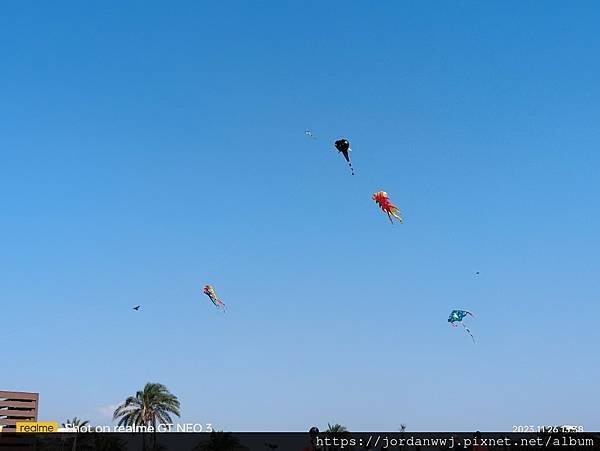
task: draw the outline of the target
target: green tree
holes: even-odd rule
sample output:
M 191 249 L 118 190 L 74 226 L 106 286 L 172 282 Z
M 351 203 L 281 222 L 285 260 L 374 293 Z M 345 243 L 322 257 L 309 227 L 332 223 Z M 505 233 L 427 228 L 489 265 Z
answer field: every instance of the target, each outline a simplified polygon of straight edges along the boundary
M 80 419 L 74 416 L 73 419 L 67 420 L 60 425 L 64 428 L 74 428 L 77 430 L 73 434 L 73 440 L 72 451 L 76 451 L 79 434 L 80 434 L 79 429 L 83 427 L 90 427 L 89 421 Z
M 177 397 L 171 393 L 164 385 L 157 383 L 147 383 L 144 388 L 133 396 L 129 396 L 123 403 L 116 408 L 113 415 L 113 420 L 118 420 L 118 426 L 133 427 L 153 427 L 153 436 L 154 448 L 156 448 L 156 433 L 157 425 L 162 424 L 173 423 L 171 415 L 180 416 L 180 403 Z M 143 443 L 145 449 L 145 441 L 143 437 Z
M 332 425 L 328 423 L 328 428 L 325 433 L 343 433 L 348 432 L 347 428 L 346 427 L 342 425 L 337 423 Z
M 89 421 L 80 419 L 76 417 L 74 417 L 74 418 L 70 420 L 66 420 L 62 425 L 63 428 L 71 427 L 74 428 L 80 428 L 84 426 L 88 426 L 89 425 Z
M 335 436 L 342 437 L 348 434 L 348 429 L 344 426 L 338 423 L 332 424 L 328 423 L 328 427 L 325 433 L 330 434 L 332 434 L 335 438 Z M 335 446 L 328 446 L 330 447 L 326 447 L 326 451 L 329 451 L 338 450 L 339 448 Z

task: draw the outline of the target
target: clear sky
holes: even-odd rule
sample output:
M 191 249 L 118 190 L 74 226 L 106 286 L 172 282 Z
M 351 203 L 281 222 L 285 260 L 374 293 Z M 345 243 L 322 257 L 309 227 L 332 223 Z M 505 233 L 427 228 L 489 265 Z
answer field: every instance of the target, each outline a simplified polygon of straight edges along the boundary
M 149 381 L 163 382 L 181 400 L 184 421 L 211 423 L 224 430 L 302 430 L 335 421 L 353 430 L 396 430 L 402 422 L 411 430 L 510 430 L 513 425 L 567 423 L 600 430 L 599 300 L 600 94 L 600 7 L 597 2 L 475 1 L 295 1 L 107 1 L 3 2 L 0 9 L 0 299 L 2 342 L 0 388 L 41 392 L 41 420 L 61 420 L 77 415 L 107 425 L 109 409 Z M 402 210 L 406 224 L 392 226 L 370 198 L 382 188 Z M 479 343 L 446 322 L 453 307 L 475 312 L 469 323 Z M 352 141 L 355 178 L 332 144 L 341 136 Z M 224 315 L 201 293 L 203 284 L 212 283 L 230 310 Z M 304 137 L 306 127 L 315 131 L 316 142 Z

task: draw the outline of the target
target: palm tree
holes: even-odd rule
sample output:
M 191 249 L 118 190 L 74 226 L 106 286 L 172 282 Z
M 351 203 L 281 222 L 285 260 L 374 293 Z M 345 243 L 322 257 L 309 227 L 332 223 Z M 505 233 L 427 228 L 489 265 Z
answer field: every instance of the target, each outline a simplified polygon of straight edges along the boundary
M 325 433 L 330 434 L 334 434 L 334 436 L 343 436 L 347 434 L 348 433 L 348 429 L 344 426 L 338 423 L 332 424 L 328 423 L 328 427 Z M 329 447 L 326 446 L 326 450 L 335 450 L 340 449 L 336 446 L 333 446 Z
M 325 431 L 328 433 L 343 433 L 348 432 L 348 431 L 346 427 L 342 425 L 337 423 L 332 425 L 328 423 L 328 429 Z
M 156 449 L 156 429 L 158 424 L 165 424 L 172 423 L 171 414 L 180 417 L 180 403 L 177 397 L 168 391 L 164 385 L 157 383 L 147 383 L 143 389 L 137 392 L 135 396 L 130 396 L 120 405 L 115 410 L 113 416 L 113 420 L 118 420 L 118 426 L 133 427 L 152 427 L 154 446 Z M 145 449 L 144 434 L 142 437 Z
M 78 429 L 85 426 L 89 425 L 89 421 L 85 420 L 82 420 L 76 417 L 72 418 L 74 419 L 69 420 L 69 419 L 64 422 L 61 426 L 65 428 L 69 427 Z
M 74 419 L 66 420 L 61 426 L 64 428 L 75 428 L 75 430 L 73 438 L 73 442 L 72 451 L 76 451 L 77 445 L 77 440 L 80 432 L 80 428 L 87 426 L 89 427 L 89 421 L 80 419 L 76 417 L 72 418 Z

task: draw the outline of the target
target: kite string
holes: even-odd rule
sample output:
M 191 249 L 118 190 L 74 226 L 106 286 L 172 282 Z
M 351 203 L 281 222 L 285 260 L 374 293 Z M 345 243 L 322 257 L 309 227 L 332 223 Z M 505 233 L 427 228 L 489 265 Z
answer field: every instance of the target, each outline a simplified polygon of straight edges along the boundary
M 471 337 L 473 341 L 474 345 L 476 343 L 474 337 L 471 332 L 470 330 L 465 324 L 461 322 L 461 324 L 465 330 Z

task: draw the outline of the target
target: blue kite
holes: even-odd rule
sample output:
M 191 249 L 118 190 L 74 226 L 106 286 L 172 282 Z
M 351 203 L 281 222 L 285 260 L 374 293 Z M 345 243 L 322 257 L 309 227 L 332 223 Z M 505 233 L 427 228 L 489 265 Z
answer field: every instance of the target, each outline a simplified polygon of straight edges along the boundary
M 452 311 L 447 321 L 454 327 L 458 327 L 458 324 L 462 325 L 465 330 L 471 337 L 474 343 L 476 342 L 469 328 L 464 324 L 463 319 L 467 316 L 475 316 L 471 312 L 463 310 L 452 310 Z

